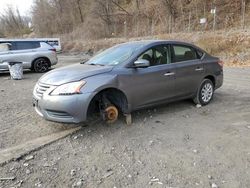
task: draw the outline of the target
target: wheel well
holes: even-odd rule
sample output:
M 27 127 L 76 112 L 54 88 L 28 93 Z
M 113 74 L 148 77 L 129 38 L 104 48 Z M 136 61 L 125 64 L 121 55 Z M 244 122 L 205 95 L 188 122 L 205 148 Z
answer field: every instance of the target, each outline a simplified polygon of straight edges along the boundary
M 32 61 L 32 64 L 31 69 L 34 69 L 34 62 L 38 59 L 42 58 L 48 61 L 49 65 L 50 68 L 51 64 L 51 63 L 49 58 L 45 57 L 39 57 L 35 59 Z
M 115 88 L 109 88 L 102 90 L 99 92 L 94 96 L 89 104 L 88 109 L 87 116 L 89 117 L 92 113 L 100 111 L 99 110 L 99 104 L 102 99 L 103 96 L 110 101 L 110 103 L 114 104 L 118 109 L 120 111 L 123 113 L 127 113 L 128 111 L 128 103 L 126 95 L 120 90 Z
M 210 75 L 207 76 L 203 79 L 208 79 L 212 81 L 212 82 L 215 87 L 216 84 L 214 76 Z

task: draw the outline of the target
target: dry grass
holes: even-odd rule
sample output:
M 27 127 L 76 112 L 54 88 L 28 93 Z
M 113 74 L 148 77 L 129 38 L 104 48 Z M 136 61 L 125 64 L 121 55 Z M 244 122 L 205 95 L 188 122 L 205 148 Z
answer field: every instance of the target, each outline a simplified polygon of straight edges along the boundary
M 204 33 L 200 32 L 190 33 L 184 33 L 164 34 L 144 37 L 128 38 L 114 38 L 94 40 L 70 41 L 62 41 L 63 51 L 66 52 L 85 52 L 90 50 L 94 52 L 110 47 L 117 44 L 129 41 L 139 40 L 154 39 L 163 39 L 180 40 L 190 42 L 195 44 L 204 49 L 212 55 L 218 56 L 224 61 L 226 66 L 250 66 L 250 32 L 240 30 L 234 31 L 225 31 L 221 30 L 216 32 L 208 32 Z

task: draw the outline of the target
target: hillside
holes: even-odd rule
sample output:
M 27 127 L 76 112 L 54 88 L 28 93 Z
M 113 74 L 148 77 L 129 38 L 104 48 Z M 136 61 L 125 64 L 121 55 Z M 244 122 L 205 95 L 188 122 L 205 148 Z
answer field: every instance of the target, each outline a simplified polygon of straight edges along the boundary
M 52 1 L 44 0 L 36 0 L 33 9 L 33 24 L 34 30 L 37 35 L 46 36 L 67 34 L 72 39 L 94 39 L 116 37 L 133 37 L 155 35 L 166 33 L 204 31 L 235 28 L 242 28 L 250 25 L 250 16 L 249 12 L 250 4 L 248 0 L 226 0 L 220 1 L 212 0 L 97 0 L 93 1 L 89 0 L 78 0 L 74 1 L 64 0 L 56 0 Z M 207 18 L 206 24 L 200 24 L 200 18 Z M 211 9 L 216 9 L 215 20 L 214 15 L 210 13 Z
M 250 64 L 246 62 L 249 56 L 248 47 L 250 43 L 250 35 L 248 31 L 250 24 L 250 1 L 248 0 L 187 0 L 81 0 L 35 0 L 33 5 L 31 18 L 27 17 L 21 17 L 18 11 L 8 8 L 6 10 L 6 14 L 0 16 L 0 37 L 60 37 L 63 45 L 63 51 L 68 52 L 97 51 L 117 43 L 129 40 L 136 40 L 153 38 L 164 39 L 179 39 L 195 43 L 204 48 L 213 55 L 217 55 L 225 59 L 228 64 Z M 206 24 L 200 24 L 201 18 L 206 18 Z M 216 14 L 211 13 L 211 9 L 216 10 Z M 29 27 L 29 23 L 32 19 L 32 27 Z

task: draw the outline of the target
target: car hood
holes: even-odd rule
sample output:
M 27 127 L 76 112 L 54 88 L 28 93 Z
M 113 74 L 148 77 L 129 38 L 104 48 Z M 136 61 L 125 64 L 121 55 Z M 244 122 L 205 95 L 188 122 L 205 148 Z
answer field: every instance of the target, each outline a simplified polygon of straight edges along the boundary
M 98 74 L 105 73 L 111 71 L 113 67 L 109 66 L 92 65 L 82 64 L 75 64 L 73 65 L 72 65 L 56 69 L 49 72 L 42 76 L 39 80 L 39 82 L 46 84 L 53 85 L 59 85 L 70 82 L 76 81 Z

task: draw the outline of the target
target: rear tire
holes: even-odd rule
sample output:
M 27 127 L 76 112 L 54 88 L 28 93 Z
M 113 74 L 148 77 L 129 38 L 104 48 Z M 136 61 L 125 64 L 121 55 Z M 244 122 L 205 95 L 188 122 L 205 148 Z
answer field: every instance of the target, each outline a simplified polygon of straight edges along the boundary
M 204 79 L 201 84 L 200 87 L 199 87 L 195 97 L 193 100 L 195 104 L 199 104 L 203 106 L 209 104 L 213 97 L 214 91 L 214 86 L 213 82 L 209 79 Z
M 42 73 L 47 72 L 50 66 L 49 61 L 47 59 L 43 58 L 39 58 L 35 60 L 33 64 L 33 70 L 38 73 Z

